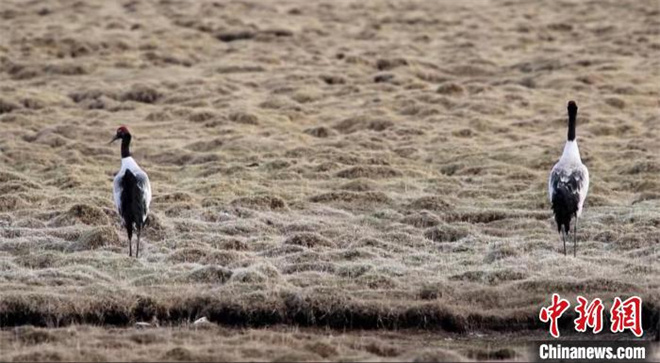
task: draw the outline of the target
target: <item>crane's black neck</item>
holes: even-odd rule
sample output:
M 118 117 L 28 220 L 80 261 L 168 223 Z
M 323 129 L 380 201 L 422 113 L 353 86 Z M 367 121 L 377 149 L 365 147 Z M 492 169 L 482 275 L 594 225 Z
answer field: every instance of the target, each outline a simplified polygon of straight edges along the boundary
M 131 156 L 129 148 L 130 143 L 131 139 L 131 135 L 130 134 L 126 134 L 122 137 L 121 152 L 121 157 L 124 158 L 129 157 Z
M 574 141 L 576 138 L 576 122 L 577 110 L 577 106 L 573 105 L 569 105 L 568 110 L 568 115 L 569 119 L 568 126 L 568 131 L 567 140 L 570 141 Z

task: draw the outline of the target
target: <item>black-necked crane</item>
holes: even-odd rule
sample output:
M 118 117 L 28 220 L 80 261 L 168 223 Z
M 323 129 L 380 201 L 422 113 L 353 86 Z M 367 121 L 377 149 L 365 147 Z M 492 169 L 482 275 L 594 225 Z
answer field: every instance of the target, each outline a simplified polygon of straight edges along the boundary
M 569 237 L 571 221 L 575 217 L 575 226 L 573 230 L 574 242 L 574 255 L 576 257 L 578 220 L 582 212 L 589 186 L 589 173 L 587 168 L 582 162 L 576 138 L 576 120 L 578 107 L 574 101 L 569 101 L 567 106 L 568 112 L 568 133 L 562 156 L 554 166 L 549 177 L 549 196 L 558 230 L 564 243 L 564 252 L 566 256 L 566 241 Z
M 135 258 L 138 258 L 140 246 L 140 235 L 147 219 L 151 198 L 151 188 L 148 176 L 139 166 L 131 156 L 129 148 L 131 140 L 131 134 L 125 126 L 122 126 L 117 129 L 116 134 L 111 143 L 117 140 L 121 140 L 121 168 L 114 178 L 113 189 L 115 203 L 123 225 L 126 229 L 129 243 L 129 256 L 132 256 L 132 239 L 133 231 L 136 231 L 137 238 Z

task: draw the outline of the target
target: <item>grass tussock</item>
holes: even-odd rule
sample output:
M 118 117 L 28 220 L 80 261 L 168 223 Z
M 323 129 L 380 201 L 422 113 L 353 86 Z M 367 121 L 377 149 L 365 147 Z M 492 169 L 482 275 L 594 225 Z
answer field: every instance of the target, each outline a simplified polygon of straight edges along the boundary
M 73 246 L 73 250 L 92 250 L 106 247 L 121 246 L 120 240 L 118 236 L 115 228 L 107 226 L 94 228 L 83 233 Z
M 190 283 L 199 283 L 220 284 L 224 283 L 232 277 L 232 271 L 228 269 L 218 266 L 203 266 L 205 267 L 198 268 L 190 272 L 186 277 L 186 281 Z
M 423 233 L 426 238 L 435 242 L 456 242 L 468 236 L 471 231 L 465 226 L 455 226 L 446 224 L 442 224 L 428 229 Z
M 360 204 L 365 203 L 389 203 L 390 199 L 384 192 L 375 192 L 371 191 L 363 192 L 339 191 L 332 192 L 316 195 L 310 198 L 310 202 L 321 203 L 326 203 L 339 202 Z
M 132 101 L 151 104 L 157 102 L 163 96 L 162 93 L 155 88 L 146 85 L 140 84 L 136 84 L 120 95 L 120 100 L 125 101 Z
M 357 166 L 342 170 L 337 173 L 337 177 L 341 178 L 352 179 L 362 178 L 373 179 L 394 178 L 403 176 L 403 173 L 400 171 L 391 167 L 383 166 Z
M 410 215 L 405 217 L 402 221 L 404 223 L 409 224 L 418 228 L 427 228 L 439 225 L 442 220 L 435 214 L 424 211 L 423 212 Z
M 110 224 L 110 219 L 104 212 L 102 209 L 96 206 L 87 204 L 76 204 L 69 208 L 67 212 L 61 215 L 54 220 L 53 221 L 53 225 L 58 226 L 64 226 L 73 225 L 77 223 L 81 223 L 87 225 L 92 225 L 97 226 Z
M 269 195 L 262 195 L 258 196 L 243 197 L 233 200 L 230 204 L 233 206 L 261 210 L 265 209 L 270 210 L 283 210 L 287 209 L 287 205 L 285 201 L 277 196 Z
M 411 209 L 418 210 L 426 210 L 440 212 L 445 212 L 453 210 L 451 204 L 440 196 L 426 196 L 414 200 L 407 206 Z
M 320 247 L 335 247 L 335 244 L 329 240 L 316 233 L 300 233 L 288 238 L 284 242 L 285 244 L 292 245 L 301 246 L 309 248 Z

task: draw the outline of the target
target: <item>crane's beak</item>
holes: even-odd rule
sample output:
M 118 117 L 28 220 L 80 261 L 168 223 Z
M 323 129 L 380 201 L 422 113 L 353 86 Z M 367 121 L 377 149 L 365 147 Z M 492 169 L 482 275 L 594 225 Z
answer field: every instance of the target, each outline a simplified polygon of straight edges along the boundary
M 117 140 L 121 138 L 119 136 L 115 135 L 115 137 L 107 144 L 111 144 Z

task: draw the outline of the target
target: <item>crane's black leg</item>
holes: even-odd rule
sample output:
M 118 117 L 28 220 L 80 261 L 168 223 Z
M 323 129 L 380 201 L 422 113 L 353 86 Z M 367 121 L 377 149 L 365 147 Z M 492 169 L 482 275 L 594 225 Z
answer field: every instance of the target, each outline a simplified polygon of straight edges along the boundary
M 136 252 L 136 256 L 134 257 L 138 258 L 140 246 L 140 238 L 141 230 L 139 227 L 137 230 L 137 237 Z
M 577 243 L 577 236 L 578 222 L 578 218 L 576 215 L 576 219 L 574 231 L 574 257 L 576 257 Z
M 564 229 L 562 227 L 561 235 L 564 247 L 564 251 L 565 257 L 567 253 L 566 250 L 566 233 Z
M 129 246 L 129 257 L 132 257 L 132 229 L 129 225 L 129 227 L 127 227 L 127 231 Z

